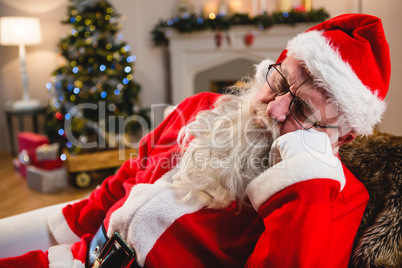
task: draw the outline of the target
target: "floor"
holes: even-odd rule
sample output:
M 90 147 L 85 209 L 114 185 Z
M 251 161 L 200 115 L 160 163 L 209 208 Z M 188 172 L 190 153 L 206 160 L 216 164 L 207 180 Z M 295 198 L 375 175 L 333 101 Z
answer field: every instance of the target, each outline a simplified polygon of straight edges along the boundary
M 87 189 L 77 189 L 71 186 L 67 189 L 48 194 L 44 194 L 28 188 L 26 179 L 17 172 L 15 170 L 12 163 L 13 158 L 9 152 L 0 152 L 0 218 L 7 217 L 39 208 L 59 203 L 73 200 L 85 197 L 96 187 L 96 183 L 93 183 L 91 187 Z

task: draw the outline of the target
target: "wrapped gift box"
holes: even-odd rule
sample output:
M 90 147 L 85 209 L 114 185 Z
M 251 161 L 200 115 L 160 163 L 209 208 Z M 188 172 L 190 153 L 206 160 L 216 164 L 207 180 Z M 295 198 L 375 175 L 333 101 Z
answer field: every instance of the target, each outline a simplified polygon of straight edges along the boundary
M 38 134 L 29 132 L 22 132 L 18 134 L 19 150 L 19 155 L 20 161 L 19 172 L 26 178 L 26 165 L 28 164 L 36 167 L 40 169 L 49 170 L 57 169 L 63 167 L 63 162 L 59 156 L 59 144 L 53 144 L 49 145 L 49 141 L 47 137 L 43 135 Z M 21 158 L 28 160 L 26 161 L 21 161 Z
M 48 144 L 49 140 L 46 136 L 30 132 L 22 132 L 18 133 L 18 140 L 19 152 L 24 151 L 22 150 L 27 150 L 29 157 L 35 157 L 35 149 L 40 146 L 44 144 Z
M 63 166 L 63 161 L 59 158 L 55 160 L 50 160 L 35 162 L 32 163 L 34 166 L 40 169 L 51 170 L 55 169 L 60 168 Z
M 30 163 L 35 163 L 36 161 L 35 149 L 40 146 L 44 144 L 48 144 L 49 142 L 48 138 L 46 136 L 30 132 L 21 132 L 19 133 L 18 134 L 18 139 L 19 155 L 23 152 L 28 156 Z M 22 176 L 26 177 L 26 167 L 23 162 L 20 166 L 20 172 Z
M 35 154 L 37 161 L 57 160 L 58 158 L 59 160 L 59 145 L 58 143 L 54 143 L 52 144 L 45 144 L 38 146 L 35 150 Z
M 50 170 L 62 167 L 63 166 L 63 162 L 60 158 L 59 149 L 59 144 L 55 143 L 53 144 L 44 144 L 40 146 L 35 149 L 35 157 L 32 162 L 31 164 L 38 168 L 43 169 Z
M 46 170 L 38 168 L 30 165 L 26 167 L 26 176 L 29 189 L 33 189 L 42 193 L 50 193 L 59 190 L 66 189 L 68 186 L 67 174 L 65 168 L 61 168 L 50 170 Z

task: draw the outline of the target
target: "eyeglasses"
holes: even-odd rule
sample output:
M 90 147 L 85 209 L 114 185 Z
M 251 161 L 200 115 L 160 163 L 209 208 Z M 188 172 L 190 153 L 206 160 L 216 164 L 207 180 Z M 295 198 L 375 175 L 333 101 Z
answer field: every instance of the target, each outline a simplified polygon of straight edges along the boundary
M 313 109 L 299 97 L 295 95 L 290 91 L 290 87 L 286 79 L 282 74 L 277 68 L 282 63 L 270 64 L 266 76 L 266 80 L 269 86 L 273 92 L 280 96 L 287 94 L 289 91 L 293 98 L 291 102 L 289 109 L 293 117 L 296 121 L 302 128 L 307 130 L 313 127 L 318 128 L 338 128 L 338 126 L 323 125 L 319 124 L 317 119 L 315 118 Z M 279 75 L 274 84 L 275 85 L 271 85 L 268 78 L 275 70 Z M 302 82 L 296 90 L 304 84 L 309 78 Z

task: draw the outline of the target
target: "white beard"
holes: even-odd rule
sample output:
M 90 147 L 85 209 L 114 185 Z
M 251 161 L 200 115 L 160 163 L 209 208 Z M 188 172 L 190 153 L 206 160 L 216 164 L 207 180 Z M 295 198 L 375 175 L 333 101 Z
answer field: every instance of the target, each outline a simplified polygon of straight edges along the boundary
M 208 204 L 208 207 L 217 209 L 226 207 L 234 200 L 244 201 L 245 195 L 245 189 L 249 182 L 255 178 L 263 171 L 270 167 L 269 158 L 269 153 L 272 143 L 280 134 L 276 123 L 268 119 L 265 113 L 266 105 L 253 103 L 253 98 L 258 90 L 251 85 L 251 89 L 241 89 L 237 95 L 224 95 L 217 100 L 213 109 L 201 112 L 196 116 L 195 120 L 181 129 L 178 140 L 182 150 L 182 155 L 179 163 L 175 168 L 173 179 L 173 184 L 179 195 L 183 201 L 197 200 L 201 199 Z

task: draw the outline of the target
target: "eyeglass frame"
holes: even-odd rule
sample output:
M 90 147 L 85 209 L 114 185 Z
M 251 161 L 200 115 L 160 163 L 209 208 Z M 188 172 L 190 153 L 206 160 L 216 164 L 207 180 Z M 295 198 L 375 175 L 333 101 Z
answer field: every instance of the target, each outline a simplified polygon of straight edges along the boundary
M 275 67 L 282 65 L 282 62 L 279 63 L 275 63 L 268 66 L 268 70 L 266 76 L 266 81 L 269 86 L 273 92 L 279 96 L 282 96 L 290 92 L 293 98 L 289 106 L 289 110 L 295 120 L 303 129 L 307 130 L 313 128 L 321 128 L 325 129 L 329 128 L 332 129 L 336 129 L 340 128 L 338 126 L 324 125 L 319 124 L 317 119 L 315 118 L 314 113 L 309 107 L 301 98 L 297 96 L 290 90 L 290 86 L 288 82 L 281 72 Z M 306 106 L 306 108 L 311 112 L 311 116 L 315 119 L 315 123 L 310 126 L 312 127 L 307 128 L 303 126 L 303 124 L 299 122 L 295 115 L 293 113 L 291 108 L 294 104 L 296 99 Z M 275 91 L 271 85 L 268 80 L 268 76 L 270 72 L 271 68 L 273 68 L 279 73 L 286 83 L 288 87 L 286 91 L 281 94 Z M 302 86 L 310 77 L 309 77 L 300 84 L 296 89 L 296 90 Z M 306 118 L 310 118 L 306 116 L 305 116 L 303 112 L 301 112 Z

